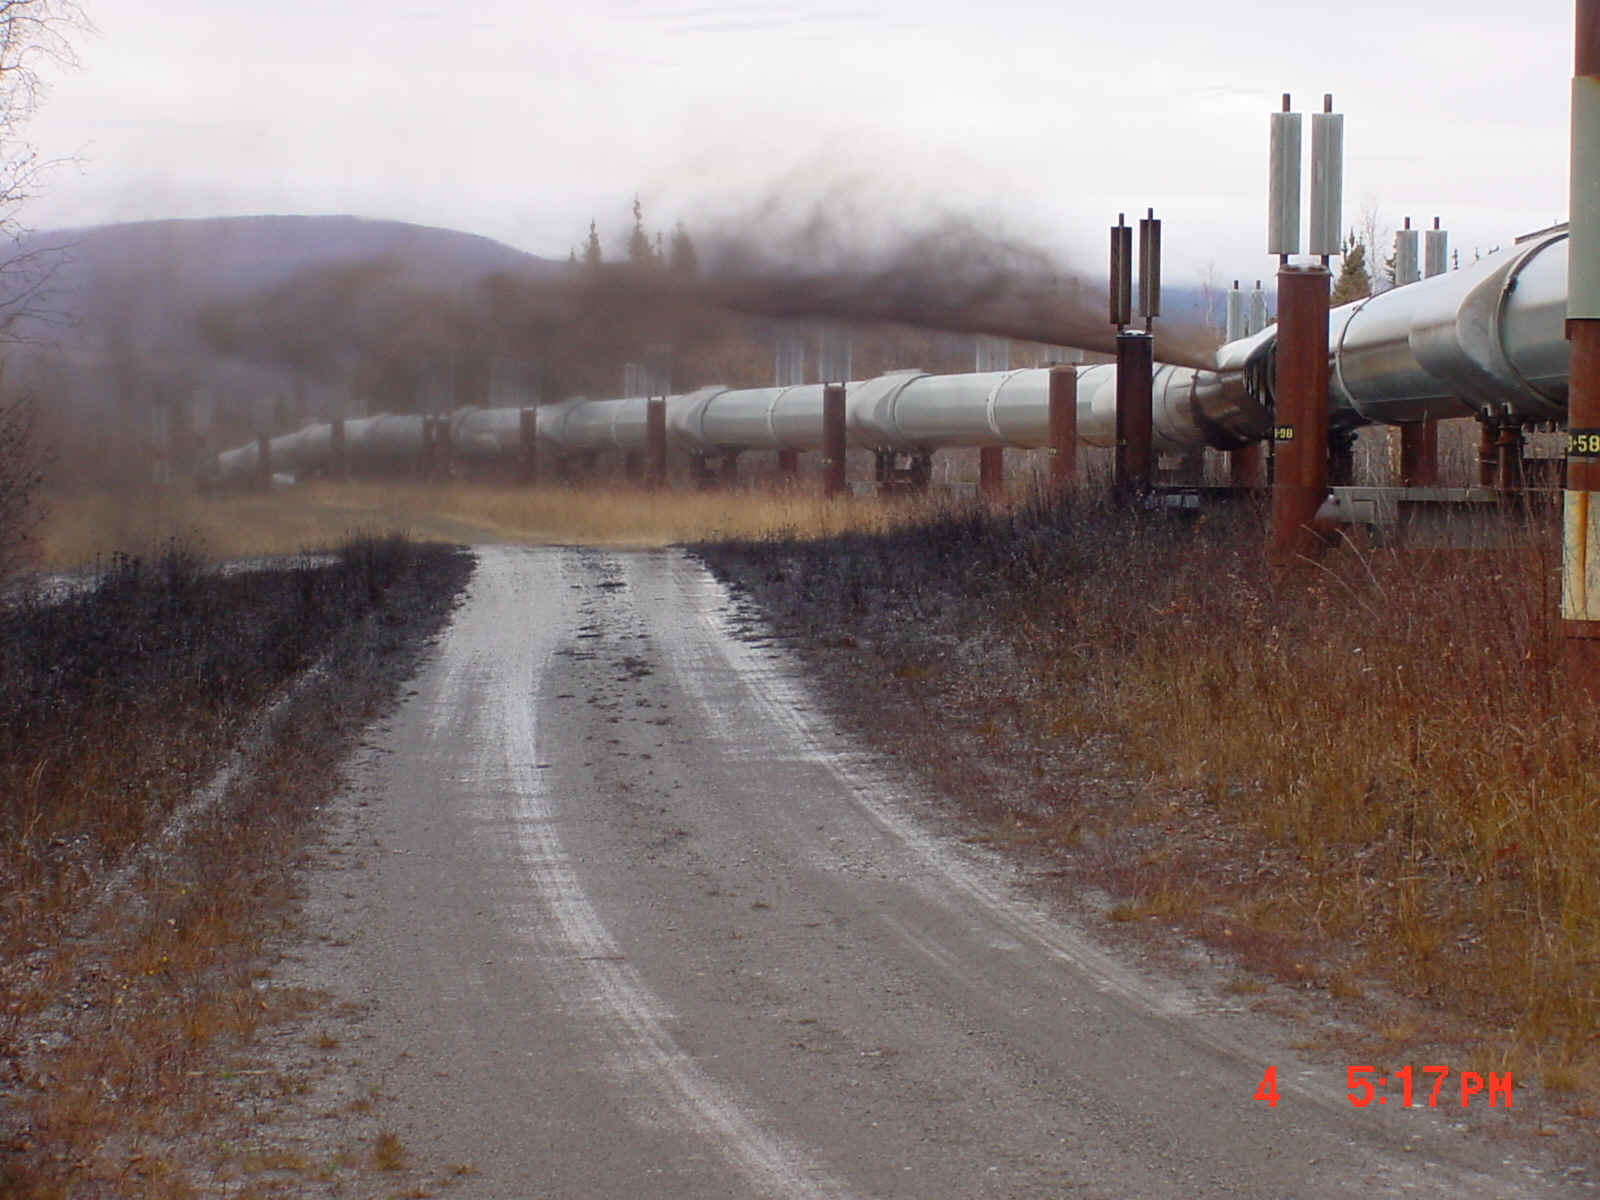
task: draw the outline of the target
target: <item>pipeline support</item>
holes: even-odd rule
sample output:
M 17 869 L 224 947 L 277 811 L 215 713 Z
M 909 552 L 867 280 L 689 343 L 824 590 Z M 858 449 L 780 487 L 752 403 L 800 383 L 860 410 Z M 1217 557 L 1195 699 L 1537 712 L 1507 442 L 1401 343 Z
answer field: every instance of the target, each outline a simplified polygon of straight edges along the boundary
M 1405 487 L 1432 487 L 1438 485 L 1438 428 L 1436 420 L 1430 417 L 1420 421 L 1400 425 L 1400 484 Z
M 518 445 L 517 474 L 519 482 L 526 484 L 534 484 L 537 480 L 537 409 L 525 407 L 518 412 Z
M 1330 275 L 1326 266 L 1282 266 L 1278 274 L 1279 314 L 1275 393 L 1273 515 L 1269 553 L 1275 562 L 1285 563 L 1315 550 L 1321 542 L 1314 527 L 1315 517 L 1329 490 L 1328 326 Z
M 1149 490 L 1152 481 L 1153 451 L 1152 379 L 1153 375 L 1153 339 L 1149 334 L 1124 331 L 1117 335 L 1115 487 L 1119 494 L 1141 494 Z
M 666 424 L 666 398 L 658 397 L 646 401 L 645 485 L 651 488 L 665 487 L 667 474 L 666 467 L 667 447 Z
M 1001 446 L 979 448 L 979 492 L 982 497 L 991 501 L 1002 501 L 1005 497 L 1004 468 L 1004 452 Z
M 1047 393 L 1050 465 L 1049 477 L 1052 487 L 1063 488 L 1075 483 L 1077 452 L 1077 370 L 1075 366 L 1064 365 L 1051 368 Z
M 824 495 L 831 498 L 843 494 L 846 488 L 846 388 L 841 384 L 829 384 L 823 390 L 823 405 L 822 454 L 824 470 Z

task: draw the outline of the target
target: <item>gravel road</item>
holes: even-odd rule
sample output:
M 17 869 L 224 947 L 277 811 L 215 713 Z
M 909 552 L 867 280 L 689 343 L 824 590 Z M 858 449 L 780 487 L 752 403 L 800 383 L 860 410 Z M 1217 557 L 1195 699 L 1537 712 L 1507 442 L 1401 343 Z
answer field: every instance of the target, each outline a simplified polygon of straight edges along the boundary
M 352 865 L 313 873 L 307 913 L 326 938 L 301 961 L 308 979 L 368 1003 L 357 1050 L 406 1146 L 427 1159 L 472 1164 L 451 1197 L 980 1196 L 1202 1197 L 1555 1194 L 1563 1184 L 1505 1134 L 1539 1121 L 1537 1097 L 1490 1113 L 1481 1094 L 1464 1116 L 1454 1074 L 1439 1107 L 1350 1106 L 1342 1067 L 1308 1063 L 1290 1047 L 1309 1036 L 1226 999 L 1202 970 L 1179 982 L 1109 954 L 993 852 L 968 842 L 890 759 L 867 754 L 825 714 L 797 665 L 696 561 L 679 552 L 485 547 L 467 597 L 395 713 L 371 733 L 336 808 Z M 1277 1107 L 1252 1099 L 1267 1065 L 1277 1065 Z

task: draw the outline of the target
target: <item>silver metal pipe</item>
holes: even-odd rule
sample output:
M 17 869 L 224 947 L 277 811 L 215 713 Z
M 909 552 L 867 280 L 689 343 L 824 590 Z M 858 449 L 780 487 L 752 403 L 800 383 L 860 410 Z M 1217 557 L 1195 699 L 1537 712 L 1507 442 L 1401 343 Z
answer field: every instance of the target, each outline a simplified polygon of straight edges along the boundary
M 1569 348 L 1564 336 L 1568 242 L 1564 229 L 1524 241 L 1479 262 L 1333 310 L 1330 320 L 1330 416 L 1336 424 L 1397 423 L 1481 413 L 1526 420 L 1561 419 L 1565 415 Z M 1040 447 L 1048 444 L 1048 368 L 948 375 L 904 371 L 847 384 L 846 408 L 849 443 L 872 449 L 922 452 L 951 447 Z M 1266 436 L 1271 427 L 1276 326 L 1270 326 L 1219 348 L 1214 371 L 1157 363 L 1153 383 L 1154 437 L 1158 451 L 1180 452 L 1206 446 L 1229 450 Z M 751 388 L 708 387 L 666 399 L 670 443 L 694 453 L 717 454 L 745 450 L 818 450 L 822 442 L 822 386 Z M 646 399 L 575 399 L 537 409 L 539 442 L 565 452 L 639 451 L 646 445 Z M 358 470 L 415 461 L 424 444 L 421 415 L 386 415 L 346 421 L 346 455 Z M 520 450 L 520 408 L 458 410 L 450 416 L 453 453 L 471 462 L 511 461 Z M 1114 446 L 1116 367 L 1101 363 L 1078 368 L 1078 436 L 1089 445 Z M 326 466 L 332 455 L 331 426 L 321 422 L 271 440 L 273 469 L 302 475 Z M 218 454 L 212 476 L 219 482 L 240 482 L 257 472 L 255 442 Z

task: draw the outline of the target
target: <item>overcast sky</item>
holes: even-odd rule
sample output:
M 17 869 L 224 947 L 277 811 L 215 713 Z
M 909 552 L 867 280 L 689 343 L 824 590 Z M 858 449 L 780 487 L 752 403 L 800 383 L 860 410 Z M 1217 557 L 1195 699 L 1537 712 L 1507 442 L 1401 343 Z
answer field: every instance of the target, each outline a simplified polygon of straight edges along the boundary
M 489 0 L 426 7 L 388 0 L 81 0 L 97 29 L 78 39 L 80 67 L 58 73 L 31 132 L 45 155 L 80 157 L 25 214 L 34 227 L 212 214 L 349 213 L 467 229 L 540 254 L 565 257 L 595 216 L 610 248 L 621 244 L 636 190 L 652 228 L 684 220 L 692 232 L 778 205 L 794 212 L 824 199 L 881 228 L 954 211 L 1069 253 L 1099 272 L 1107 224 L 1152 204 L 1163 219 L 1168 282 L 1266 275 L 1275 264 L 1264 254 L 1267 120 L 1285 90 L 1308 112 L 1331 90 L 1346 118 L 1345 223 L 1371 202 L 1389 226 L 1440 216 L 1464 256 L 1567 216 L 1567 106 L 1573 19 L 1571 0 L 1316 4 L 1150 0 L 1140 5 L 882 0 L 749 1 Z

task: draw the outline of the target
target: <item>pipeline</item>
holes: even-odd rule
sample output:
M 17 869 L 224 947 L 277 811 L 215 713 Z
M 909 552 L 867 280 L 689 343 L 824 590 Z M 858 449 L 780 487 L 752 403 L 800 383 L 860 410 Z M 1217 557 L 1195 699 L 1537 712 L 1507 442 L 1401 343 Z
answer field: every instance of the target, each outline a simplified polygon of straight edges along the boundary
M 1467 266 L 1337 308 L 1330 314 L 1330 423 L 1337 429 L 1475 415 L 1503 424 L 1565 419 L 1569 346 L 1564 336 L 1568 238 L 1563 227 L 1529 238 Z M 1048 445 L 1048 367 L 952 375 L 904 371 L 846 384 L 846 419 L 849 444 L 866 449 L 916 454 L 957 447 L 1039 448 Z M 1153 383 L 1154 446 L 1160 452 L 1181 453 L 1203 447 L 1235 449 L 1265 438 L 1272 428 L 1276 326 L 1220 347 L 1213 370 L 1157 363 Z M 708 387 L 666 399 L 668 443 L 691 453 L 716 457 L 748 450 L 817 451 L 823 436 L 821 384 L 747 389 Z M 560 454 L 642 451 L 646 440 L 645 399 L 575 399 L 537 407 L 537 440 Z M 353 470 L 372 473 L 415 462 L 425 449 L 428 420 L 420 415 L 383 415 L 344 421 L 344 455 Z M 523 444 L 519 408 L 463 408 L 446 415 L 453 458 L 468 465 L 514 462 Z M 1116 369 L 1112 363 L 1078 367 L 1078 438 L 1091 446 L 1115 445 Z M 322 421 L 270 441 L 271 470 L 298 477 L 328 469 L 335 451 L 332 425 Z M 221 486 L 241 483 L 259 473 L 259 446 L 253 443 L 218 454 L 205 471 L 205 482 Z

